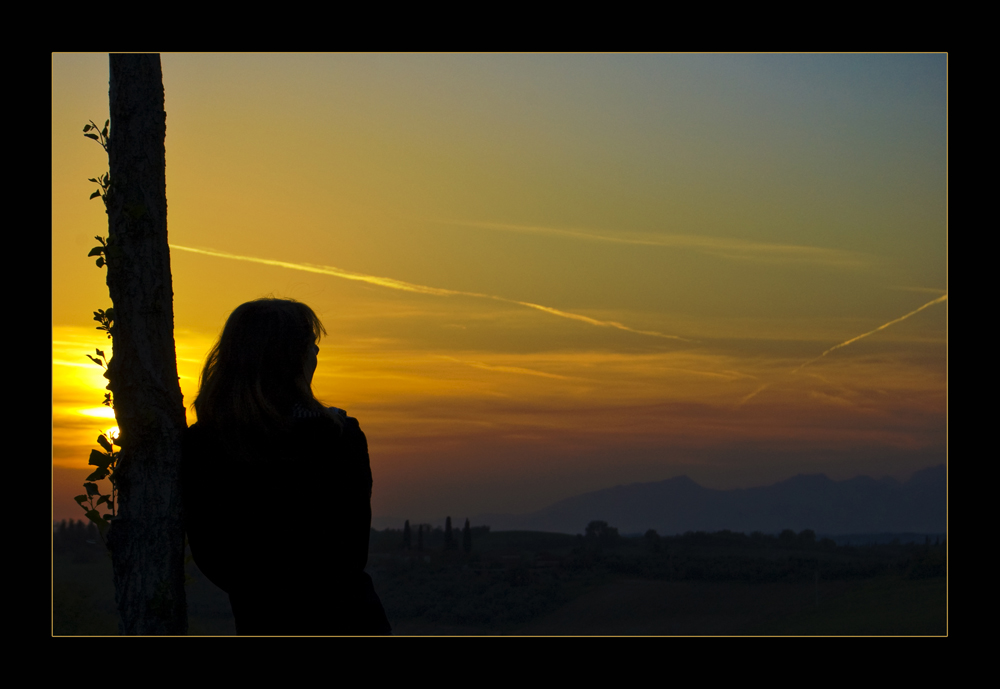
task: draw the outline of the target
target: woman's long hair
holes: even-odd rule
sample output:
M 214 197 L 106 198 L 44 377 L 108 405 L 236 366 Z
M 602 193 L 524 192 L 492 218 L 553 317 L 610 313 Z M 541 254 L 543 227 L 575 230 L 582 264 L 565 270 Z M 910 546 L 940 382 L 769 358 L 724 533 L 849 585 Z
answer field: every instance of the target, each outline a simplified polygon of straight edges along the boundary
M 291 299 L 263 298 L 242 304 L 228 318 L 219 340 L 209 353 L 201 376 L 199 392 L 194 404 L 199 424 L 216 429 L 235 445 L 245 448 L 262 437 L 275 437 L 290 429 L 292 409 L 297 405 L 311 411 L 324 409 L 322 405 L 313 395 L 306 371 L 306 365 L 314 346 L 326 331 L 316 314 L 306 305 Z

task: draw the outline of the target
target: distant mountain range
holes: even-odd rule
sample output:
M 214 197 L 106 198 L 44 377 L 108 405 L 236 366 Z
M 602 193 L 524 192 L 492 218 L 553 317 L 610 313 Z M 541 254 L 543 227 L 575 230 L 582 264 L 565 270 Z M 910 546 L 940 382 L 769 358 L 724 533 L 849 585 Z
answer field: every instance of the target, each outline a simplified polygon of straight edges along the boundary
M 821 474 L 799 475 L 772 485 L 745 489 L 717 490 L 703 487 L 684 475 L 659 482 L 618 486 L 569 498 L 536 512 L 521 515 L 483 514 L 471 518 L 472 525 L 490 525 L 493 530 L 530 530 L 581 534 L 590 521 L 603 520 L 623 534 L 642 533 L 651 528 L 663 536 L 693 531 L 779 532 L 784 529 L 811 529 L 820 534 L 856 534 L 889 532 L 944 533 L 946 523 L 946 470 L 943 464 L 916 472 L 908 481 L 902 483 L 889 477 L 877 479 L 861 476 L 837 482 Z

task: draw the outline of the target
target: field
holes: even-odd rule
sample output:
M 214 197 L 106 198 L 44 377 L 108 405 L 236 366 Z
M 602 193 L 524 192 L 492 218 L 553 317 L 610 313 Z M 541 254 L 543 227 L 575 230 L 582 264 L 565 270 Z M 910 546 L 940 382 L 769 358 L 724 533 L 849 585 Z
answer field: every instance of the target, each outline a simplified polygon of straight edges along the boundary
M 624 579 L 607 584 L 520 628 L 520 634 L 634 635 L 945 635 L 945 580 L 941 579 L 911 582 L 886 577 L 858 582 L 828 582 L 819 586 L 819 602 L 813 584 L 793 584 L 726 582 L 667 582 Z
M 373 532 L 369 569 L 397 635 L 947 635 L 947 587 L 944 545 L 886 545 L 859 548 L 738 534 L 694 534 L 672 538 L 596 538 L 532 532 L 494 532 L 477 529 L 470 553 L 446 547 L 441 532 L 428 534 L 423 551 L 401 549 L 401 531 Z M 53 633 L 57 635 L 117 635 L 110 560 L 97 544 L 71 548 L 57 548 L 53 562 Z M 236 633 L 227 596 L 206 580 L 191 561 L 188 566 L 189 635 L 230 635 Z

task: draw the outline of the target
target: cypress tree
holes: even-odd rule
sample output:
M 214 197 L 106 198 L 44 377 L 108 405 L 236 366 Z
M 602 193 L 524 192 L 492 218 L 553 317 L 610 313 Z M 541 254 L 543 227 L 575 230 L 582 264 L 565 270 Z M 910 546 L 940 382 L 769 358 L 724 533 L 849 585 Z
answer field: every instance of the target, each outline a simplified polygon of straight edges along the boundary
M 419 523 L 418 527 L 417 542 L 417 551 L 423 551 L 423 525 Z
M 456 544 L 453 538 L 451 519 L 450 516 L 446 517 L 445 532 L 445 550 L 451 550 L 456 548 Z
M 410 550 L 411 544 L 411 533 L 410 524 L 408 520 L 406 520 L 404 525 L 403 534 L 403 542 L 402 547 L 406 550 Z
M 471 531 L 470 523 L 467 517 L 463 530 L 463 549 L 465 553 L 470 553 L 472 548 Z

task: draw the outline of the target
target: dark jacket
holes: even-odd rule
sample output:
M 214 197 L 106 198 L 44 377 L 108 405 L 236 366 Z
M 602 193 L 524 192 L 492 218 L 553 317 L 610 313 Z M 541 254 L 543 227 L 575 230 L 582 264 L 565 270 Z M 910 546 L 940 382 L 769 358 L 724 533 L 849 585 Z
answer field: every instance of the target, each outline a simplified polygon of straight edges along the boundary
M 391 630 L 366 568 L 371 519 L 370 501 L 372 481 L 366 438 L 355 419 L 346 416 L 342 428 L 330 417 L 295 419 L 292 432 L 284 437 L 255 438 L 253 455 L 236 456 L 217 433 L 196 423 L 186 431 L 181 472 L 188 539 L 195 562 L 206 577 L 229 594 L 238 634 L 387 634 Z

